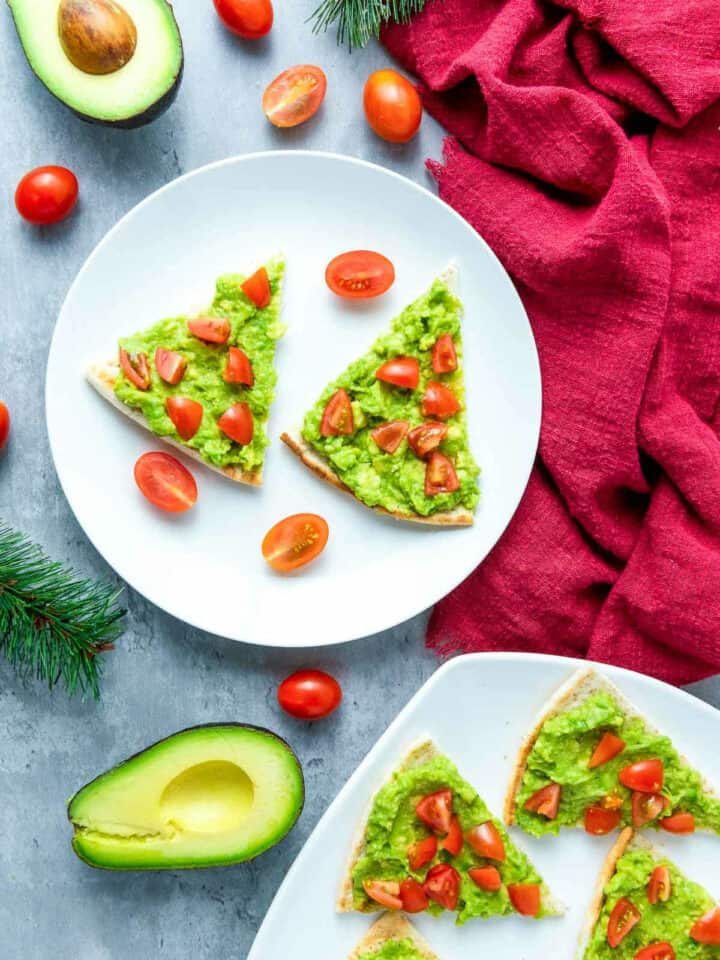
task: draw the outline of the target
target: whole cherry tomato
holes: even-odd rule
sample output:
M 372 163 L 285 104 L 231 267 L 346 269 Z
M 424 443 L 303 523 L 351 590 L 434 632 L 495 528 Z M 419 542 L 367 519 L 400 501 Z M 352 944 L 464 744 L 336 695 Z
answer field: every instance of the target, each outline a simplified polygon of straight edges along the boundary
M 329 715 L 340 705 L 342 698 L 342 690 L 335 678 L 321 671 L 308 669 L 298 671 L 284 680 L 278 688 L 278 702 L 287 713 L 299 719 L 314 720 L 323 718 Z
M 20 181 L 16 189 L 15 202 L 19 214 L 28 221 L 36 225 L 49 225 L 64 219 L 73 209 L 77 201 L 79 190 L 77 178 L 69 169 L 59 166 L 50 165 L 36 168 L 27 173 Z
M 0 450 L 3 449 L 7 442 L 10 430 L 10 415 L 7 406 L 0 400 Z
M 245 39 L 257 39 L 265 35 L 271 30 L 273 23 L 273 9 L 271 0 L 214 0 L 214 4 L 219 17 L 228 30 Z
M 364 90 L 364 109 L 368 123 L 377 135 L 390 142 L 405 143 L 414 137 L 421 124 L 422 114 L 422 104 L 418 93 L 411 83 L 394 69 L 383 69 L 375 72 L 368 78 Z

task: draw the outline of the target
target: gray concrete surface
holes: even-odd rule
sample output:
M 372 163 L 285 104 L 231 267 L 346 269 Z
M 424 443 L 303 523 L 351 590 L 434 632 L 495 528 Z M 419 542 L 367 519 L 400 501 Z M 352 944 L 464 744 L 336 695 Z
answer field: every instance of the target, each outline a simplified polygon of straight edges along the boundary
M 69 702 L 60 690 L 52 696 L 39 686 L 21 687 L 4 662 L 0 664 L 0 952 L 1 960 L 186 960 L 243 960 L 279 882 L 327 804 L 390 721 L 438 664 L 423 648 L 424 616 L 377 637 L 315 652 L 266 651 L 207 636 L 162 613 L 128 590 L 129 628 L 117 652 L 108 657 L 103 703 Z M 0 127 L 0 278 L 0 394 L 13 411 L 13 441 L 0 463 L 0 514 L 86 573 L 113 575 L 86 540 L 61 493 L 50 458 L 43 416 L 43 383 L 47 349 L 57 311 L 72 279 L 91 250 L 117 219 L 150 192 L 188 170 L 229 155 L 272 148 L 301 147 L 347 153 L 383 164 L 425 183 L 424 157 L 440 155 L 441 132 L 427 117 L 420 136 L 405 148 L 382 143 L 365 126 L 360 103 L 365 76 L 388 60 L 379 46 L 349 56 L 330 36 L 314 37 L 305 21 L 315 0 L 277 0 L 273 35 L 253 46 L 234 40 L 218 23 L 210 0 L 177 0 L 175 6 L 185 42 L 186 74 L 177 103 L 157 123 L 137 131 L 110 130 L 81 123 L 47 93 L 27 67 L 5 5 L 0 5 L 0 86 L 5 100 Z M 275 729 L 296 747 L 307 775 L 307 803 L 298 827 L 285 842 L 252 864 L 195 873 L 111 874 L 89 870 L 72 855 L 63 803 L 79 785 L 122 757 L 183 726 L 222 719 L 243 720 Z M 64 224 L 38 231 L 18 219 L 11 204 L 15 183 L 28 168 L 55 161 L 73 168 L 81 181 L 82 200 L 76 214 Z M 307 61 L 322 65 L 330 79 L 327 100 L 319 117 L 294 131 L 276 131 L 265 122 L 260 109 L 261 91 L 286 66 Z M 345 703 L 335 717 L 313 727 L 284 717 L 275 704 L 276 683 L 298 665 L 316 665 L 336 673 L 345 688 Z M 720 706 L 720 682 L 699 684 L 694 692 Z

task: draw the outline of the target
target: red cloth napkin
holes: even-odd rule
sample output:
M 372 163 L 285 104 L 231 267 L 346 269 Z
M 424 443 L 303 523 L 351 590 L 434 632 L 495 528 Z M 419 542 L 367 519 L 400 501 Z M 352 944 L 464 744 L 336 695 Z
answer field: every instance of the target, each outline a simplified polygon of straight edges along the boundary
M 683 684 L 720 671 L 720 107 L 720 24 L 716 0 L 562 0 L 561 5 L 531 0 L 432 0 L 410 25 L 387 27 L 382 40 L 402 64 L 421 78 L 425 106 L 452 135 L 445 141 L 444 164 L 428 162 L 442 196 L 488 240 L 514 279 L 532 323 L 542 366 L 544 411 L 538 460 L 519 510 L 496 549 L 465 583 L 434 609 L 427 643 L 437 651 L 524 650 L 587 657 L 632 668 Z

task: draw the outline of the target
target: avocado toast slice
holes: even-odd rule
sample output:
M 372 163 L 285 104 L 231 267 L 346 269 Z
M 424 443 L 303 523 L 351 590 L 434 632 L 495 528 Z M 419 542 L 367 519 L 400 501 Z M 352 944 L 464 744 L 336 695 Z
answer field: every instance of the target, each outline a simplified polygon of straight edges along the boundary
M 269 443 L 266 427 L 276 385 L 274 362 L 276 342 L 285 332 L 279 318 L 284 262 L 274 258 L 250 278 L 236 274 L 218 277 L 213 305 L 199 317 L 170 316 L 144 331 L 120 339 L 116 355 L 91 364 L 86 374 L 91 385 L 117 409 L 173 446 L 234 481 L 255 486 L 261 485 L 265 450 Z M 188 430 L 177 413 L 178 401 L 198 417 Z M 229 427 L 223 416 L 231 410 Z
M 442 526 L 466 526 L 472 524 L 478 498 L 478 468 L 470 451 L 467 429 L 461 327 L 462 304 L 456 296 L 457 270 L 452 265 L 420 296 L 393 320 L 389 331 L 378 338 L 366 354 L 354 362 L 324 390 L 314 407 L 307 413 L 300 431 L 283 433 L 281 438 L 320 478 L 349 493 L 371 509 L 402 520 Z
M 720 956 L 720 910 L 705 889 L 689 879 L 669 860 L 658 852 L 647 839 L 626 827 L 608 855 L 599 877 L 596 892 L 588 912 L 578 951 L 578 960 L 678 960 L 718 960 Z
M 584 667 L 572 675 L 545 704 L 519 753 L 505 803 L 505 821 L 537 836 L 559 832 L 561 827 L 584 827 L 593 834 L 605 834 L 620 826 L 659 827 L 673 833 L 687 833 L 699 828 L 720 833 L 720 800 L 711 786 L 682 757 L 669 738 L 659 733 L 605 676 Z
M 428 739 L 411 750 L 374 797 L 367 817 L 360 827 L 341 886 L 337 910 L 372 913 L 384 908 L 426 911 L 438 916 L 445 909 L 456 911 L 458 925 L 472 918 L 522 913 L 538 917 L 562 912 L 528 858 L 517 848 L 498 820 L 494 818 L 473 787 L 462 777 L 453 763 Z
M 406 918 L 398 914 L 387 913 L 375 922 L 367 934 L 350 955 L 348 960 L 438 960 L 437 956 Z

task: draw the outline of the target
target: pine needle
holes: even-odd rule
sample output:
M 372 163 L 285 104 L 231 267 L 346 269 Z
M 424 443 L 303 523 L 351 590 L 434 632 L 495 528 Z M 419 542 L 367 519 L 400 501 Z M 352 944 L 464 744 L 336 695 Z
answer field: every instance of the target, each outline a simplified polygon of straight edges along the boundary
M 364 47 L 371 38 L 379 36 L 382 25 L 388 22 L 407 23 L 414 14 L 423 10 L 426 0 L 323 0 L 309 18 L 314 22 L 313 33 L 325 32 L 332 24 L 337 23 L 338 44 L 347 43 L 350 49 Z
M 0 520 L 0 652 L 11 664 L 21 679 L 35 678 L 45 682 L 50 689 L 62 681 L 69 695 L 79 692 L 99 699 L 101 664 L 98 655 L 113 648 L 113 642 L 122 632 L 125 611 L 117 606 L 119 592 L 110 583 L 79 578 L 73 570 L 48 558 L 40 548 L 19 532 L 14 531 Z

